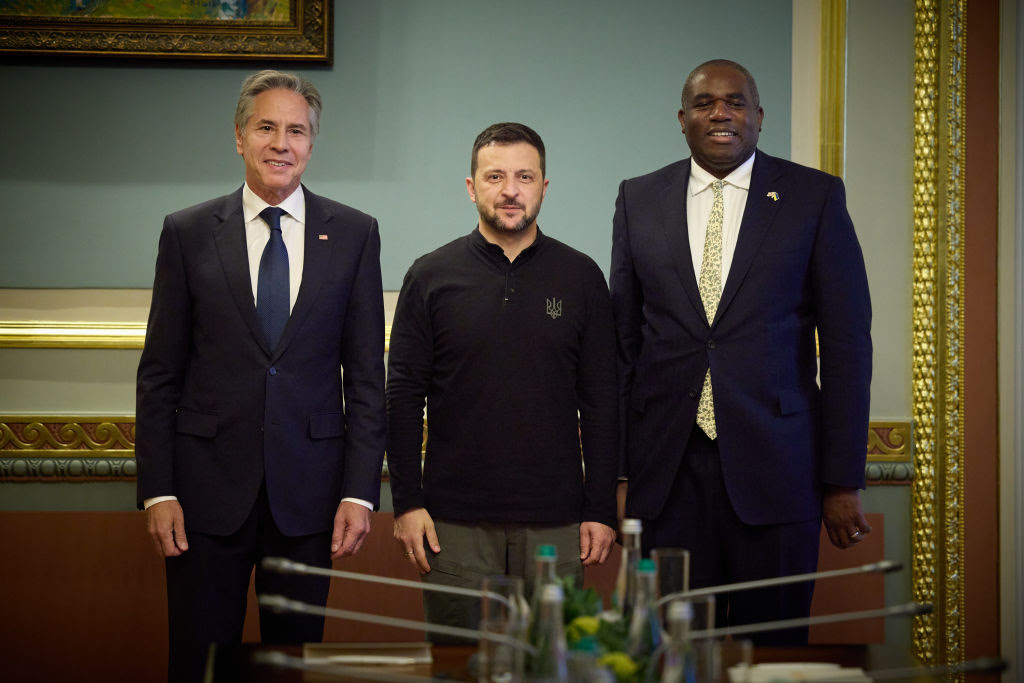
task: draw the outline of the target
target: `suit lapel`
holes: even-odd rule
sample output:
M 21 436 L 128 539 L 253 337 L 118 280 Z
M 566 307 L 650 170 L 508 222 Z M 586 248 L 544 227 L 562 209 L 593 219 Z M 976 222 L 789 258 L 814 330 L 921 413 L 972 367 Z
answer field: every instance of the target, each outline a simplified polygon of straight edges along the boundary
M 331 236 L 328 230 L 328 225 L 333 215 L 327 205 L 316 195 L 310 192 L 304 187 L 306 210 L 306 218 L 304 230 L 304 257 L 301 282 L 296 301 L 275 353 L 275 357 L 280 356 L 290 343 L 296 331 L 311 310 L 327 274 L 333 244 L 327 239 L 321 239 L 321 236 Z
M 214 239 L 229 288 L 235 303 L 239 311 L 257 342 L 265 352 L 270 355 L 257 318 L 250 275 L 240 188 L 236 193 L 228 196 L 222 207 L 215 212 L 215 216 L 220 222 L 214 227 Z
M 751 180 L 736 247 L 722 295 L 716 312 L 715 321 L 719 320 L 727 309 L 743 281 L 760 246 L 778 211 L 780 202 L 769 198 L 767 193 L 779 190 L 780 170 L 774 159 L 757 150 Z
M 688 226 L 686 206 L 690 166 L 690 162 L 679 165 L 679 170 L 671 177 L 664 191 L 660 202 L 664 212 L 662 227 L 663 237 L 670 254 L 678 254 L 679 258 L 674 260 L 677 265 L 677 274 L 691 303 L 703 320 L 704 311 L 698 288 L 697 278 L 692 266 L 692 256 L 688 234 Z

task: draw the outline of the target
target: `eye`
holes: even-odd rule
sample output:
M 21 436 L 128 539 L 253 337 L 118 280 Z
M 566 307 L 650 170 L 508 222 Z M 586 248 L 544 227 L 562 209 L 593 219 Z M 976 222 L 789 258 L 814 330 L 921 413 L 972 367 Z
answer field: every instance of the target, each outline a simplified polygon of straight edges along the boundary
M 533 178 L 534 177 L 530 174 L 521 174 L 519 179 L 523 182 L 532 182 Z

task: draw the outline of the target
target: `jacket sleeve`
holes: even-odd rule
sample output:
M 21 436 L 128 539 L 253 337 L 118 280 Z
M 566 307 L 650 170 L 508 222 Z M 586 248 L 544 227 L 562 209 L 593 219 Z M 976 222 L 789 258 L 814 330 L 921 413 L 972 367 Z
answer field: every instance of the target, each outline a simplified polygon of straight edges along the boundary
M 830 188 L 824 207 L 813 254 L 812 279 L 820 355 L 821 413 L 821 447 L 820 476 L 823 483 L 862 489 L 865 484 L 866 438 L 869 421 L 870 385 L 872 369 L 871 304 L 863 255 L 846 207 L 844 184 L 837 177 Z
M 145 342 L 137 373 L 135 457 L 138 465 L 137 488 L 137 504 L 141 510 L 145 499 L 159 496 L 176 495 L 174 488 L 174 443 L 176 414 L 187 364 L 192 327 L 189 287 L 180 244 L 172 216 L 167 216 L 160 236 L 154 283 Z
M 346 310 L 341 351 L 346 428 L 345 435 L 345 467 L 342 496 L 363 499 L 379 506 L 380 480 L 386 437 L 386 421 L 384 409 L 384 319 L 382 282 L 380 264 L 380 237 L 376 221 L 372 220 L 364 243 Z
M 627 182 L 622 180 L 616 201 L 613 221 L 611 271 L 609 282 L 617 345 L 618 422 L 619 426 L 618 443 L 618 476 L 628 477 L 626 450 L 627 446 L 626 429 L 627 408 L 635 373 L 635 364 L 641 347 L 643 316 L 643 293 L 634 268 L 630 244 L 629 223 L 626 198 Z

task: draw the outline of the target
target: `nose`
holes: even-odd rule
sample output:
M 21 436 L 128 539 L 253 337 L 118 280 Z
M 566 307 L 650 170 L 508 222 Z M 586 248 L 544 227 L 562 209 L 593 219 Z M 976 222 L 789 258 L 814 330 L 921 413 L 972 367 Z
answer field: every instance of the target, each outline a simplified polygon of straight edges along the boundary
M 504 197 L 513 198 L 518 195 L 518 185 L 514 177 L 507 177 L 503 183 L 501 189 L 501 193 Z
M 287 130 L 283 128 L 277 128 L 272 136 L 271 143 L 272 148 L 279 151 L 285 151 L 288 147 L 288 143 Z
M 710 115 L 712 118 L 718 120 L 730 118 L 730 111 L 724 99 L 715 99 L 712 103 Z

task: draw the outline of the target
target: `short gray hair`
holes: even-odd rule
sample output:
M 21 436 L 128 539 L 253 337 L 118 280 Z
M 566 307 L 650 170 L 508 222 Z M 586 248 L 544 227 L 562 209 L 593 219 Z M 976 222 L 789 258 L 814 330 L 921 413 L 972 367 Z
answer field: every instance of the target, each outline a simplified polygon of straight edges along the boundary
M 315 138 L 319 130 L 319 121 L 322 110 L 322 100 L 318 91 L 312 83 L 296 75 L 273 70 L 263 70 L 250 76 L 243 82 L 235 114 L 235 125 L 240 132 L 244 132 L 245 127 L 254 112 L 254 99 L 263 92 L 274 89 L 285 89 L 303 96 L 309 107 L 309 120 L 311 137 Z

